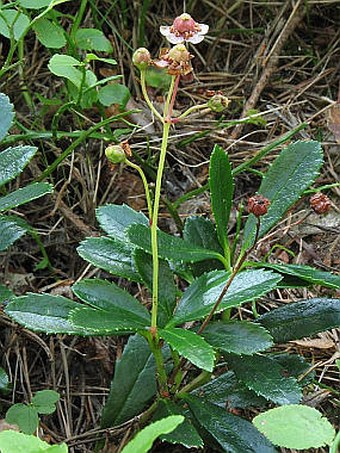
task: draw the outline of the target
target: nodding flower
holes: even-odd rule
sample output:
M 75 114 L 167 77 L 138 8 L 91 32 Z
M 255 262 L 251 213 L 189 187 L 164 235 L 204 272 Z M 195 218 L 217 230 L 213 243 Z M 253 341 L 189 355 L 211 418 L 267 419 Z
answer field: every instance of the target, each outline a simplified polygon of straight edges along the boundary
M 190 61 L 193 57 L 186 48 L 184 44 L 176 44 L 173 48 L 169 49 L 161 49 L 160 55 L 160 59 L 153 62 L 155 67 L 159 69 L 167 69 L 168 74 L 173 75 L 180 75 L 185 76 L 191 73 L 193 69 Z
M 195 44 L 200 43 L 204 38 L 209 29 L 209 26 L 205 24 L 200 24 L 195 21 L 189 14 L 184 13 L 177 17 L 176 18 L 171 26 L 161 26 L 160 29 L 161 34 L 172 44 L 177 44 L 182 43 L 186 41 Z

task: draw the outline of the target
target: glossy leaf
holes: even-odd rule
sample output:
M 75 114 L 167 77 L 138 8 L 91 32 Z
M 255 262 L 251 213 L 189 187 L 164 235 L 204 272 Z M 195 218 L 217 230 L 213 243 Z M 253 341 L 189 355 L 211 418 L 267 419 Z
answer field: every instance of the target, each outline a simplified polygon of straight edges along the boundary
M 260 414 L 253 419 L 253 423 L 257 428 L 261 432 L 274 444 L 283 447 L 296 450 L 315 449 L 331 444 L 335 435 L 335 430 L 327 419 L 323 415 L 323 414 L 314 408 L 302 405 L 288 405 L 268 410 Z
M 109 427 L 116 426 L 139 414 L 150 400 L 156 392 L 155 363 L 148 344 L 144 338 L 138 335 L 133 335 L 129 340 L 120 359 L 116 361 L 114 376 L 111 385 L 110 393 L 102 414 L 101 426 L 104 428 Z
M 39 414 L 52 414 L 56 409 L 56 403 L 60 400 L 60 396 L 58 392 L 51 390 L 44 390 L 36 392 L 31 402 Z
M 0 93 L 0 109 L 1 113 L 0 122 L 0 141 L 5 137 L 11 126 L 13 121 L 14 115 L 13 106 L 10 101 L 9 97 L 2 93 Z
M 66 444 L 55 445 L 51 446 L 46 442 L 40 439 L 33 435 L 28 435 L 11 430 L 7 430 L 0 432 L 0 448 L 2 453 L 23 453 L 68 453 L 68 448 Z M 13 450 L 13 446 L 15 446 L 15 450 Z
M 301 355 L 289 352 L 283 353 L 271 354 L 271 358 L 279 363 L 283 370 L 284 376 L 292 376 L 299 379 L 299 383 L 303 386 L 307 385 L 311 383 L 315 377 L 315 371 L 311 371 L 311 364 Z
M 0 17 L 0 34 L 9 39 L 11 38 L 11 35 L 13 35 L 15 41 L 18 41 L 23 35 L 25 31 L 28 27 L 30 23 L 30 20 L 27 15 L 18 11 L 14 9 L 2 9 Z
M 67 42 L 63 28 L 45 17 L 43 17 L 34 22 L 33 29 L 35 32 L 37 37 L 41 44 L 48 48 L 55 49 L 59 49 L 65 46 Z
M 20 174 L 35 154 L 37 151 L 37 147 L 27 146 L 17 146 L 15 147 L 10 147 L 0 153 L 0 187 Z
M 227 236 L 228 224 L 232 205 L 233 193 L 234 188 L 233 183 L 232 171 L 228 156 L 228 154 L 218 145 L 215 146 L 210 159 L 209 176 L 209 185 L 210 189 L 211 205 L 216 224 L 218 238 L 221 245 L 224 250 L 228 247 L 228 240 Z
M 181 324 L 184 322 L 198 320 L 207 316 L 224 288 L 229 278 L 229 274 L 225 271 L 213 271 L 197 278 L 188 288 L 184 293 L 177 307 L 174 317 L 169 323 L 169 325 Z M 255 300 L 274 289 L 282 277 L 270 271 L 257 269 L 255 270 L 247 270 L 238 274 L 233 281 L 227 293 L 224 297 L 216 313 L 223 311 L 227 308 L 240 306 L 243 303 Z
M 316 333 L 339 327 L 340 325 L 340 299 L 320 298 L 311 299 L 289 304 L 269 312 L 259 317 L 257 321 L 261 323 L 271 334 L 275 342 L 279 343 L 291 340 L 298 339 L 316 334 Z
M 178 328 L 169 328 L 165 329 L 159 329 L 159 336 L 163 339 L 175 350 L 182 356 L 198 367 L 207 371 L 213 371 L 215 357 L 213 348 L 203 338 L 191 331 Z
M 12 244 L 18 239 L 25 234 L 27 230 L 13 217 L 9 217 L 0 215 L 0 251 L 6 250 Z
M 39 422 L 37 411 L 34 407 L 20 403 L 15 404 L 8 409 L 5 419 L 7 423 L 12 424 L 16 424 L 24 434 L 31 434 L 37 429 Z
M 104 33 L 100 30 L 92 28 L 79 28 L 76 32 L 75 36 L 75 40 L 76 44 L 79 49 L 93 51 L 91 50 L 98 51 L 102 51 L 107 53 L 111 53 L 113 49 L 111 44 L 109 40 L 105 37 Z
M 234 321 L 222 322 L 218 322 L 210 323 L 204 331 L 203 336 L 206 341 L 217 349 L 223 352 L 238 354 L 251 355 L 257 352 L 263 351 L 269 348 L 273 345 L 273 340 L 269 333 L 266 329 L 258 329 L 259 325 L 246 321 Z
M 223 451 L 231 453 L 275 453 L 275 449 L 272 445 L 251 423 L 244 419 L 228 413 L 225 409 L 210 403 L 206 400 L 190 395 L 186 395 L 183 399 L 188 403 L 190 411 L 192 412 L 199 426 L 203 428 L 219 447 Z
M 53 187 L 51 184 L 44 182 L 37 182 L 39 183 L 34 183 L 19 189 L 4 196 L 0 198 L 0 211 L 5 211 L 29 202 L 47 194 L 53 192 Z
M 261 224 L 259 237 L 261 237 L 271 229 L 282 217 L 285 213 L 300 197 L 303 193 L 314 181 L 319 174 L 319 170 L 323 162 L 323 157 L 320 143 L 315 141 L 297 141 L 284 148 L 269 169 L 263 179 L 258 192 L 271 201 L 267 214 L 261 217 Z M 246 249 L 251 245 L 254 239 L 256 224 L 256 219 L 254 215 L 250 214 L 246 223 L 244 233 L 244 241 L 243 248 Z
M 230 367 L 235 373 L 238 379 L 242 381 L 246 386 L 257 394 L 264 397 L 268 400 L 281 405 L 298 403 L 302 397 L 301 389 L 294 377 L 284 377 L 283 368 L 274 360 L 268 357 L 258 355 L 243 357 L 230 355 L 226 358 Z

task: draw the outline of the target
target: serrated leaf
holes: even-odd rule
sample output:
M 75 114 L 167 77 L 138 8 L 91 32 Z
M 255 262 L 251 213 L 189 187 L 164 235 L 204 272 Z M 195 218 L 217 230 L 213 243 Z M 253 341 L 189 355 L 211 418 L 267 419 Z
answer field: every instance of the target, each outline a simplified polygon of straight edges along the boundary
M 144 453 L 148 452 L 151 448 L 153 443 L 160 435 L 170 433 L 182 423 L 184 419 L 184 417 L 180 415 L 173 415 L 157 421 L 149 425 L 143 429 L 123 448 L 122 453 Z
M 10 101 L 9 97 L 2 93 L 0 93 L 0 109 L 1 113 L 0 122 L 0 142 L 5 137 L 12 124 L 14 116 L 13 106 Z
M 188 404 L 190 409 L 198 423 L 208 435 L 211 438 L 217 443 L 218 447 L 223 451 L 231 453 L 275 453 L 276 451 L 270 442 L 249 422 L 240 417 L 235 416 L 227 412 L 225 409 L 210 403 L 206 400 L 190 395 L 185 395 L 184 399 Z
M 0 153 L 0 187 L 14 178 L 22 172 L 25 167 L 33 157 L 37 151 L 37 147 L 27 146 L 17 146 L 8 148 Z
M 303 193 L 313 182 L 319 173 L 319 170 L 323 162 L 323 157 L 320 143 L 315 141 L 298 141 L 283 149 L 269 169 L 263 179 L 258 192 L 271 201 L 267 214 L 261 217 L 261 223 L 259 237 L 261 237 L 273 227 L 281 218 L 285 213 L 300 197 Z M 256 219 L 254 215 L 250 214 L 245 225 L 243 249 L 247 248 L 253 243 L 256 227 Z
M 0 34 L 10 39 L 12 34 L 15 40 L 18 41 L 23 35 L 30 23 L 28 16 L 14 9 L 2 9 L 0 17 Z
M 8 387 L 9 383 L 9 379 L 7 375 L 7 374 L 4 369 L 0 367 L 0 391 L 6 391 Z
M 12 244 L 18 239 L 25 234 L 27 230 L 20 225 L 15 218 L 0 215 L 0 251 L 6 250 Z
M 214 354 L 214 350 L 202 337 L 191 331 L 178 328 L 168 328 L 166 329 L 159 329 L 159 336 L 163 339 L 175 350 L 182 356 L 198 367 L 207 371 L 213 371 L 215 355 Z
M 51 446 L 48 443 L 41 440 L 33 435 L 28 435 L 11 430 L 7 430 L 0 432 L 0 448 L 2 453 L 68 453 L 68 448 L 66 444 L 55 445 Z M 15 451 L 13 448 L 14 445 Z
M 51 390 L 41 390 L 43 391 L 38 391 L 32 399 L 31 403 L 36 409 L 39 414 L 52 414 L 56 409 L 55 404 L 59 401 L 60 397 L 59 393 L 55 391 Z
M 223 259 L 219 253 L 211 250 L 207 250 L 202 247 L 196 247 L 178 237 L 169 235 L 159 230 L 158 233 L 158 251 L 161 258 L 179 262 L 197 262 L 209 259 Z M 128 236 L 131 242 L 145 251 L 151 254 L 151 243 L 150 228 L 143 225 L 132 225 L 128 230 Z
M 77 249 L 78 253 L 81 257 L 95 266 L 100 268 L 116 276 L 124 277 L 133 281 L 141 281 L 141 277 L 137 272 L 134 266 L 133 259 L 133 248 L 129 243 L 105 237 L 96 237 L 94 238 L 89 238 L 82 242 Z
M 311 299 L 289 304 L 269 312 L 259 317 L 257 321 L 261 323 L 271 334 L 275 342 L 279 343 L 291 340 L 298 339 L 316 334 L 316 333 L 339 327 L 340 325 L 340 299 L 320 298 Z
M 234 186 L 233 188 L 233 179 L 231 166 L 229 161 L 228 154 L 219 145 L 215 145 L 210 159 L 209 176 L 209 185 L 210 189 L 211 205 L 216 224 L 218 238 L 221 245 L 225 251 L 228 247 L 228 239 L 227 235 L 228 225 L 232 203 Z
M 123 241 L 129 240 L 126 229 L 133 224 L 141 224 L 148 225 L 149 222 L 146 216 L 142 213 L 136 211 L 124 204 L 123 205 L 107 204 L 108 205 L 101 206 L 96 209 L 96 216 L 101 228 L 111 237 Z
M 23 403 L 15 404 L 8 409 L 5 419 L 8 424 L 14 424 L 18 425 L 21 431 L 26 434 L 31 434 L 37 429 L 39 422 L 38 414 L 35 408 L 29 405 L 21 404 Z
M 178 304 L 174 317 L 169 323 L 169 325 L 181 324 L 184 322 L 198 320 L 203 318 L 208 315 L 229 279 L 230 274 L 225 271 L 212 271 L 199 277 L 187 288 Z M 227 308 L 236 307 L 243 303 L 255 300 L 275 288 L 277 284 L 282 278 L 280 275 L 267 271 L 258 269 L 256 270 L 247 270 L 239 273 L 232 282 L 227 293 L 224 297 L 216 313 L 223 311 Z
M 311 371 L 311 364 L 306 361 L 304 357 L 298 354 L 288 353 L 279 353 L 275 354 L 271 354 L 271 358 L 279 363 L 282 368 L 283 368 L 285 376 L 292 376 L 296 378 L 300 378 L 299 381 L 300 385 L 304 386 L 311 383 L 315 377 L 315 371 Z M 301 379 L 302 375 L 304 377 Z
M 235 373 L 238 379 L 242 381 L 246 386 L 257 394 L 262 396 L 268 400 L 281 405 L 298 403 L 302 397 L 301 389 L 294 377 L 284 377 L 284 370 L 276 361 L 268 357 L 257 355 L 244 357 L 229 355 L 226 358 L 230 367 Z
M 260 414 L 253 419 L 253 423 L 257 428 L 261 432 L 274 444 L 283 447 L 291 449 L 300 450 L 319 448 L 331 444 L 335 434 L 335 430 L 327 419 L 316 409 L 308 406 L 300 405 L 288 405 L 268 410 Z
M 92 28 L 79 28 L 75 35 L 75 43 L 79 49 L 93 51 L 91 50 L 100 51 L 111 53 L 113 49 L 111 44 L 109 40 L 105 37 L 104 33 L 100 30 Z
M 0 212 L 5 211 L 29 202 L 36 199 L 41 197 L 53 191 L 53 187 L 51 184 L 44 182 L 37 182 L 24 187 L 17 190 L 11 193 L 0 198 Z
M 144 338 L 138 335 L 133 335 L 129 340 L 120 359 L 116 360 L 114 376 L 111 385 L 110 393 L 102 414 L 101 425 L 103 428 L 116 426 L 128 420 L 141 412 L 156 392 L 155 362 L 147 342 Z
M 206 341 L 217 349 L 223 352 L 238 354 L 251 355 L 257 352 L 263 351 L 269 348 L 273 345 L 273 340 L 269 333 L 266 329 L 258 329 L 258 325 L 248 321 L 231 321 L 225 322 L 221 321 L 221 322 L 210 323 L 206 328 L 202 334 Z
M 37 37 L 41 44 L 48 48 L 59 49 L 65 46 L 67 42 L 63 28 L 53 22 L 45 17 L 36 20 L 33 26 L 33 30 L 35 31 Z

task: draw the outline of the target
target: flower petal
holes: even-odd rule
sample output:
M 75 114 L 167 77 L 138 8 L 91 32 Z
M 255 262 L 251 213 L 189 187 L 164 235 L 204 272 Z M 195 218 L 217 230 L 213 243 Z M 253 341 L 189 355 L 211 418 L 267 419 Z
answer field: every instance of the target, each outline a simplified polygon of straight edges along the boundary
M 181 43 L 185 41 L 184 37 L 180 36 L 176 36 L 175 34 L 171 33 L 167 35 L 166 38 L 171 44 L 177 44 Z
M 209 29 L 209 25 L 203 24 L 198 24 L 199 28 L 200 26 L 200 31 L 198 33 L 202 35 L 206 35 L 204 34 L 208 33 Z
M 205 36 L 200 34 L 196 34 L 186 40 L 187 41 L 193 44 L 197 44 L 204 40 Z
M 160 26 L 160 32 L 163 36 L 167 36 L 171 33 L 170 30 L 171 27 L 169 26 Z

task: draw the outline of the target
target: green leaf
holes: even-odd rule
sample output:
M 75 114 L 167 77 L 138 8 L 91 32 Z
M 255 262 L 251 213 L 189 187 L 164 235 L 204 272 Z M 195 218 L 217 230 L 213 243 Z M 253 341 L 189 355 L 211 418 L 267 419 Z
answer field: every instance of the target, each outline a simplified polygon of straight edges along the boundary
M 4 369 L 0 367 L 0 392 L 2 391 L 6 391 L 8 388 L 9 383 L 9 379 L 7 375 L 7 374 Z
M 0 94 L 0 109 L 1 113 L 0 122 L 0 142 L 5 137 L 12 124 L 14 116 L 13 107 L 14 106 L 10 103 L 10 99 L 5 94 L 1 93 Z
M 75 67 L 77 66 L 81 66 L 84 64 L 72 57 L 68 55 L 56 54 L 50 59 L 48 66 L 49 70 L 54 74 L 61 77 L 65 78 L 71 82 L 79 89 L 83 81 L 83 72 Z M 86 73 L 84 87 L 88 87 L 96 83 L 97 79 L 94 73 L 90 70 L 86 70 Z
M 225 271 L 212 271 L 199 277 L 187 288 L 178 304 L 174 317 L 169 323 L 169 325 L 181 324 L 188 321 L 193 321 L 201 319 L 208 315 L 229 279 L 230 274 Z M 239 273 L 234 279 L 216 312 L 221 312 L 227 308 L 236 307 L 244 303 L 257 299 L 275 288 L 282 277 L 277 274 L 267 271 L 258 269 L 256 270 L 247 270 Z
M 70 323 L 69 318 L 71 310 L 75 309 L 79 304 L 71 300 L 61 296 L 57 296 L 46 294 L 40 294 L 28 293 L 27 295 L 19 297 L 11 301 L 7 306 L 5 310 L 6 314 L 20 324 L 33 331 L 42 332 L 49 334 L 53 334 L 62 333 L 78 335 L 88 335 L 93 333 L 81 328 L 76 328 Z
M 339 327 L 340 325 L 340 299 L 320 298 L 307 299 L 296 303 L 292 303 L 271 311 L 259 317 L 257 321 L 261 323 L 271 334 L 276 343 L 280 343 L 313 335 L 320 332 Z
M 252 390 L 258 395 L 262 396 L 268 400 L 280 405 L 297 403 L 301 400 L 302 396 L 301 390 L 295 378 L 291 377 L 284 377 L 283 368 L 274 360 L 268 357 L 258 355 L 242 357 L 238 356 L 229 355 L 226 358 L 229 365 L 236 375 L 248 388 Z
M 233 193 L 233 179 L 231 166 L 229 161 L 228 154 L 219 145 L 215 145 L 210 159 L 209 176 L 209 180 L 211 203 L 212 210 L 215 218 L 218 238 L 221 245 L 225 251 L 228 247 L 228 236 L 227 238 L 228 224 L 232 205 Z
M 300 450 L 319 448 L 331 444 L 335 434 L 335 430 L 327 419 L 317 410 L 311 407 L 302 405 L 288 405 L 268 410 L 260 414 L 253 419 L 253 423 L 257 428 L 261 432 L 274 444 L 283 447 L 291 449 Z
M 34 183 L 19 189 L 11 193 L 0 198 L 0 212 L 8 210 L 26 203 L 41 197 L 53 191 L 53 187 L 51 184 L 44 182 L 39 183 Z
M 114 376 L 111 385 L 110 393 L 102 414 L 101 426 L 104 428 L 116 426 L 128 420 L 141 412 L 156 392 L 155 364 L 154 359 L 147 342 L 144 338 L 138 335 L 133 335 L 129 340 L 120 359 L 116 360 Z
M 37 429 L 39 422 L 38 414 L 35 408 L 29 405 L 21 404 L 23 403 L 15 404 L 8 409 L 5 419 L 8 424 L 14 424 L 18 425 L 21 431 L 26 434 L 31 434 Z
M 123 448 L 122 453 L 145 453 L 149 451 L 152 447 L 153 443 L 160 435 L 165 434 L 172 432 L 175 428 L 183 422 L 184 417 L 180 415 L 173 415 L 160 420 L 153 423 L 149 425 L 143 429 L 137 434 L 133 440 L 132 440 Z
M 160 258 L 181 262 L 198 262 L 207 259 L 224 259 L 219 253 L 211 250 L 207 250 L 202 247 L 196 247 L 178 237 L 169 235 L 159 230 L 158 233 L 158 250 Z M 143 225 L 132 225 L 128 230 L 128 234 L 130 241 L 147 252 L 151 254 L 151 243 L 150 228 Z
M 0 285 L 0 304 L 4 303 L 5 301 L 10 299 L 14 297 L 16 297 L 15 296 L 12 290 L 3 285 Z
M 168 328 L 166 329 L 159 329 L 159 336 L 163 339 L 175 350 L 182 356 L 199 368 L 209 371 L 213 371 L 215 355 L 214 354 L 214 350 L 202 337 L 191 331 L 179 328 Z
M 76 31 L 75 37 L 75 42 L 78 48 L 91 51 L 92 50 L 105 52 L 110 53 L 113 51 L 112 46 L 109 40 L 105 37 L 104 33 L 100 30 L 92 28 L 81 28 Z
M 167 262 L 163 260 L 159 260 L 159 275 L 162 277 L 159 279 L 158 296 L 159 300 L 158 311 L 158 327 L 164 327 L 168 321 L 172 318 L 176 303 L 177 287 L 174 281 L 174 276 Z M 136 268 L 143 281 L 152 294 L 152 280 L 153 276 L 152 271 L 153 268 L 152 263 L 152 256 L 140 249 L 136 249 L 134 255 Z
M 263 351 L 271 347 L 273 344 L 272 338 L 266 329 L 258 329 L 259 325 L 246 321 L 231 321 L 225 322 L 221 321 L 221 322 L 210 323 L 202 334 L 206 341 L 217 349 L 229 353 L 251 355 L 257 352 Z
M 298 141 L 283 149 L 280 154 L 275 160 L 264 177 L 260 186 L 258 193 L 269 199 L 271 202 L 267 214 L 261 217 L 261 224 L 259 237 L 261 237 L 273 227 L 282 217 L 285 213 L 300 197 L 303 193 L 313 182 L 319 174 L 319 170 L 323 162 L 323 157 L 320 143 L 315 141 Z M 244 233 L 244 240 L 243 249 L 247 248 L 253 243 L 256 226 L 256 217 L 252 214 L 250 214 L 246 223 Z
M 240 417 L 235 416 L 227 412 L 226 410 L 207 401 L 192 395 L 186 395 L 182 398 L 188 403 L 190 409 L 198 423 L 208 435 L 208 440 L 212 438 L 214 442 L 218 445 L 218 449 L 230 453 L 275 453 L 275 449 L 265 437 L 249 422 Z
M 39 414 L 52 414 L 56 409 L 55 404 L 60 400 L 60 396 L 58 392 L 51 390 L 41 390 L 43 391 L 38 391 L 32 399 L 31 403 L 36 409 Z
M 0 251 L 6 250 L 12 244 L 18 239 L 26 233 L 26 229 L 19 224 L 14 217 L 0 216 Z
M 111 237 L 123 241 L 129 241 L 128 236 L 126 231 L 129 226 L 133 224 L 141 224 L 148 225 L 149 222 L 146 216 L 142 213 L 136 211 L 124 204 L 123 205 L 107 204 L 108 205 L 101 206 L 96 209 L 96 216 L 101 228 Z
M 95 266 L 100 268 L 114 275 L 126 278 L 135 281 L 141 281 L 141 278 L 135 269 L 132 256 L 133 252 L 133 248 L 129 243 L 105 237 L 94 237 L 87 239 L 81 243 L 77 250 L 81 257 Z
M 271 354 L 271 358 L 278 362 L 282 368 L 285 376 L 292 376 L 299 379 L 300 386 L 305 386 L 313 382 L 313 380 L 315 377 L 315 371 L 310 371 L 311 364 L 306 361 L 304 357 L 298 354 L 289 353 L 283 353 Z
M 30 23 L 28 16 L 14 9 L 2 9 L 0 17 L 0 34 L 10 39 L 13 32 L 14 41 L 18 41 L 23 35 Z
M 0 153 L 0 187 L 14 178 L 22 172 L 25 167 L 33 157 L 37 151 L 37 147 L 27 146 L 17 146 L 8 148 Z
M 33 435 L 28 435 L 11 430 L 7 430 L 0 432 L 0 448 L 2 453 L 68 453 L 68 448 L 66 444 L 55 445 L 51 446 L 45 442 Z
M 19 0 L 19 2 L 20 6 L 21 6 L 28 9 L 39 9 L 46 8 L 51 2 L 52 4 L 52 0 Z
M 101 103 L 105 106 L 118 105 L 121 109 L 125 109 L 126 105 L 129 100 L 131 96 L 129 89 L 125 86 L 121 84 L 116 83 L 114 84 L 110 84 L 100 88 L 98 94 L 98 98 Z
M 41 44 L 48 48 L 59 49 L 65 46 L 67 42 L 63 28 L 56 24 L 50 20 L 44 17 L 42 17 L 34 23 L 33 28 L 35 32 L 37 37 Z

